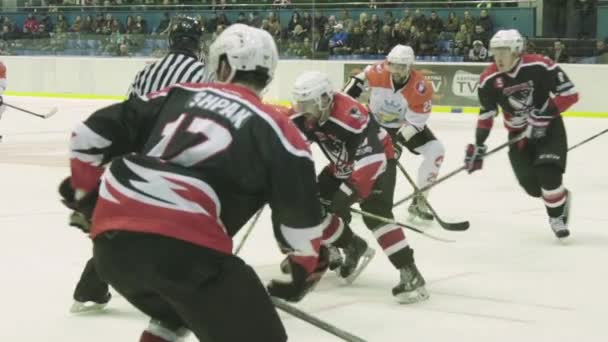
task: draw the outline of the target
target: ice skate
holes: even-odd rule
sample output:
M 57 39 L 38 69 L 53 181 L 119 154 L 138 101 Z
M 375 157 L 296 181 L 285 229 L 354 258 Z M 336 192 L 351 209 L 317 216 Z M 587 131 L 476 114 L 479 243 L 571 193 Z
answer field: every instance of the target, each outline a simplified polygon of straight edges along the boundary
M 105 308 L 110 300 L 111 296 L 110 292 L 106 292 L 105 295 L 101 296 L 97 298 L 91 298 L 79 297 L 75 296 L 74 301 L 70 309 L 70 313 L 83 313 L 88 312 L 99 311 Z
M 361 273 L 371 261 L 375 254 L 375 250 L 369 247 L 366 241 L 355 235 L 352 242 L 347 247 L 342 250 L 344 254 L 344 260 L 338 271 L 338 275 L 344 279 L 350 285 Z
M 419 302 L 428 299 L 429 295 L 425 287 L 425 281 L 414 263 L 413 264 L 400 269 L 400 283 L 391 290 L 399 303 L 408 304 Z
M 427 207 L 426 202 L 423 195 L 416 195 L 409 206 L 408 211 L 410 215 L 410 219 L 418 218 L 424 221 L 433 221 L 434 217 Z
M 549 221 L 551 228 L 558 239 L 563 239 L 569 236 L 570 232 L 568 228 L 568 223 L 570 207 L 571 199 L 571 191 L 566 191 L 567 195 L 563 213 L 557 217 L 550 217 Z

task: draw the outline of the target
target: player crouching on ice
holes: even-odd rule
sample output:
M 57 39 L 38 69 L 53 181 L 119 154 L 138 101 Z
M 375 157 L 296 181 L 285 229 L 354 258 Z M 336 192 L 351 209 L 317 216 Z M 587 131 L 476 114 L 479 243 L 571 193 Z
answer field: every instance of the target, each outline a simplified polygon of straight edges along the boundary
M 291 117 L 296 126 L 301 130 L 310 142 L 316 142 L 330 162 L 318 176 L 320 195 L 324 203 L 330 203 L 327 210 L 333 214 L 332 223 L 323 233 L 323 244 L 333 246 L 334 255 L 338 248 L 344 254 L 342 263 L 332 267 L 339 267 L 338 274 L 350 284 L 370 262 L 374 252 L 363 239 L 353 233 L 349 225 L 351 220 L 350 206 L 359 201 L 362 210 L 387 218 L 393 219 L 392 205 L 395 182 L 395 167 L 387 167 L 387 164 L 395 163 L 395 155 L 390 137 L 375 121 L 371 120 L 365 107 L 346 94 L 335 91 L 327 75 L 317 72 L 307 72 L 297 78 L 292 92 L 294 103 Z M 391 290 L 400 303 L 414 303 L 428 298 L 424 279 L 415 265 L 413 251 L 408 242 L 401 227 L 393 224 L 386 224 L 368 217 L 363 217 L 364 223 L 371 230 L 391 262 L 400 271 L 401 281 Z
M 549 217 L 550 225 L 557 238 L 564 238 L 570 235 L 568 228 L 569 210 L 572 194 L 563 186 L 562 179 L 566 169 L 567 149 L 567 137 L 561 113 L 578 101 L 578 94 L 573 84 L 563 70 L 551 60 L 543 56 L 523 53 L 524 41 L 518 30 L 499 30 L 490 41 L 490 51 L 495 61 L 481 74 L 478 94 L 481 107 L 477 125 L 475 143 L 467 146 L 465 160 L 469 173 L 482 168 L 483 158 L 487 147 L 483 144 L 487 139 L 499 106 L 502 108 L 505 126 L 509 131 L 509 139 L 513 139 L 520 134 L 525 134 L 524 138 L 517 143 L 510 145 L 509 156 L 512 168 L 519 183 L 531 197 L 542 197 Z

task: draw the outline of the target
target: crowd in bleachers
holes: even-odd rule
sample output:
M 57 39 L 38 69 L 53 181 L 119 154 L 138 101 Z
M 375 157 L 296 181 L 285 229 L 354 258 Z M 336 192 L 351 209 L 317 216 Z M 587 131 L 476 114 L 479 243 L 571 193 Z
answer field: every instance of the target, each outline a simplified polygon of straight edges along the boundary
M 262 28 L 267 31 L 275 38 L 283 56 L 291 58 L 322 58 L 344 59 L 377 58 L 386 54 L 395 44 L 406 44 L 412 46 L 419 57 L 428 60 L 483 62 L 488 60 L 488 42 L 495 29 L 490 10 L 483 8 L 473 12 L 464 10 L 461 17 L 452 11 L 444 19 L 431 9 L 405 9 L 398 11 L 394 10 L 361 12 L 355 17 L 345 8 L 333 15 L 327 15 L 319 11 L 314 12 L 293 10 L 291 17 L 287 22 L 282 22 L 277 14 L 271 11 L 242 11 L 232 21 Z M 156 26 L 150 26 L 143 15 L 130 15 L 121 20 L 108 13 L 91 14 L 87 11 L 69 21 L 62 12 L 39 12 L 28 14 L 23 23 L 13 22 L 8 16 L 0 17 L 0 54 L 78 54 L 120 56 L 159 56 L 165 53 L 167 48 L 166 36 L 172 16 L 166 12 Z M 188 15 L 196 16 L 204 26 L 206 39 L 211 40 L 232 22 L 223 11 L 195 12 Z M 529 43 L 528 50 L 543 53 L 561 62 L 571 62 L 567 48 L 560 40 L 553 46 L 541 49 Z M 606 49 L 605 41 L 598 41 L 594 55 L 604 53 Z

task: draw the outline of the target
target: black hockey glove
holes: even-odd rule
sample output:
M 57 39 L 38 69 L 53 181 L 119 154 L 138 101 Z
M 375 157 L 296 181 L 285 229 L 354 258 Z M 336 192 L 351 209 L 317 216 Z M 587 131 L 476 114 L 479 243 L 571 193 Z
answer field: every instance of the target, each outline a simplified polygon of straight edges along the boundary
M 537 110 L 533 110 L 528 117 L 528 126 L 527 137 L 532 141 L 538 141 L 546 137 L 548 127 L 554 117 L 554 115 L 546 111 L 542 112 Z
M 359 97 L 364 90 L 364 81 L 358 78 L 353 76 L 354 77 L 351 77 L 349 81 L 345 87 L 344 90 L 348 95 L 356 99 Z
M 335 193 L 329 206 L 328 211 L 338 216 L 338 217 L 345 218 L 350 216 L 350 207 L 358 200 L 357 193 L 356 189 L 351 185 L 346 182 L 343 182 Z
M 88 233 L 93 213 L 98 196 L 98 192 L 97 189 L 87 194 L 82 199 L 76 199 L 75 192 L 71 184 L 71 178 L 68 177 L 62 181 L 59 187 L 59 192 L 62 198 L 62 202 L 65 206 L 74 211 L 70 214 L 69 225 L 77 228 L 81 230 L 85 233 Z
M 466 149 L 465 154 L 465 165 L 468 172 L 469 173 L 482 169 L 483 165 L 483 159 L 485 154 L 487 150 L 487 145 L 479 145 L 469 144 Z
M 291 282 L 287 282 L 276 280 L 271 281 L 267 288 L 270 296 L 277 297 L 292 302 L 300 301 L 308 292 L 312 291 L 327 270 L 329 262 L 329 252 L 325 246 L 321 246 L 319 253 L 318 264 L 312 273 L 308 273 L 302 265 L 297 261 L 298 257 L 291 255 L 288 258 L 291 272 L 292 280 Z

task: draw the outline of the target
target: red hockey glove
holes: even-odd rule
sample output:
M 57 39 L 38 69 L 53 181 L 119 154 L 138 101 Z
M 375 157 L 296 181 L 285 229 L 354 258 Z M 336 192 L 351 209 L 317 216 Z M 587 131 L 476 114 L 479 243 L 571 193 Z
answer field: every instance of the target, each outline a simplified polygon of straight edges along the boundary
M 270 296 L 281 298 L 288 301 L 295 302 L 300 301 L 308 292 L 312 291 L 327 270 L 329 262 L 329 252 L 325 246 L 320 247 L 318 263 L 315 269 L 312 273 L 308 273 L 302 265 L 297 261 L 298 257 L 291 255 L 288 257 L 292 278 L 292 282 L 287 282 L 276 280 L 271 281 L 267 288 Z
M 477 145 L 469 144 L 466 149 L 465 156 L 465 165 L 468 172 L 469 173 L 482 169 L 483 165 L 483 158 L 488 148 L 484 145 Z

